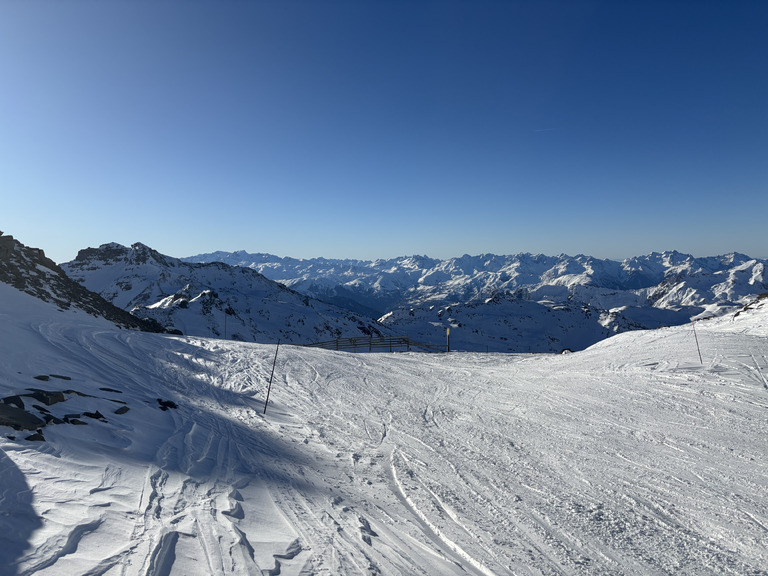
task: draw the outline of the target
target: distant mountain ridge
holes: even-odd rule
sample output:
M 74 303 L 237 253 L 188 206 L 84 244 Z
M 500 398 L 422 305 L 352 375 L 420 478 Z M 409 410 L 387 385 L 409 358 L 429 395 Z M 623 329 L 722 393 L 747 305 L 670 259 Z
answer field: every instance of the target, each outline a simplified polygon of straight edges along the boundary
M 447 347 L 462 350 L 509 352 L 556 352 L 566 349 L 581 350 L 615 333 L 684 323 L 700 314 L 718 315 L 752 301 L 757 294 L 766 292 L 765 262 L 739 253 L 699 259 L 673 251 L 632 258 L 619 262 L 584 256 L 518 254 L 513 256 L 480 255 L 441 260 L 420 256 L 372 261 L 322 259 L 303 260 L 260 254 L 220 252 L 183 259 L 164 255 L 139 242 L 128 247 L 113 243 L 81 250 L 74 261 L 60 265 L 64 272 L 85 287 L 137 317 L 155 321 L 165 329 L 186 334 L 260 342 L 308 343 L 344 337 L 404 334 L 417 341 Z
M 75 260 L 60 265 L 71 278 L 118 306 L 141 318 L 151 318 L 169 330 L 175 330 L 187 335 L 214 337 L 266 343 L 277 342 L 304 344 L 345 336 L 382 335 L 391 333 L 388 329 L 372 319 L 301 294 L 267 278 L 255 270 L 218 263 L 188 263 L 161 253 L 139 242 L 127 247 L 113 243 L 80 250 Z
M 768 291 L 765 261 L 736 253 L 702 259 L 672 251 L 614 261 L 585 256 L 526 254 L 503 256 L 489 254 L 438 260 L 423 255 L 371 261 L 316 258 L 305 260 L 239 251 L 204 254 L 182 259 L 193 262 L 219 261 L 256 270 L 302 293 L 378 318 L 385 325 L 424 343 L 448 345 L 448 329 L 454 349 L 517 352 L 555 352 L 565 349 L 580 350 L 613 334 L 629 330 L 648 329 L 685 323 L 700 315 L 719 315 L 754 300 L 756 295 Z
M 739 303 L 746 297 L 768 290 L 768 277 L 765 273 L 766 260 L 757 259 L 738 253 L 702 258 L 672 251 L 628 258 L 620 262 L 581 255 L 548 256 L 528 253 L 503 256 L 488 254 L 439 260 L 421 256 L 369 261 L 316 258 L 305 260 L 239 251 L 202 254 L 182 259 L 187 262 L 219 262 L 251 268 L 300 292 L 349 307 L 349 301 L 380 316 L 398 307 L 479 302 L 497 294 L 516 294 L 529 300 L 559 303 L 577 302 L 600 305 L 607 295 L 615 297 L 611 307 L 625 305 L 651 305 L 658 308 L 701 307 L 717 303 Z

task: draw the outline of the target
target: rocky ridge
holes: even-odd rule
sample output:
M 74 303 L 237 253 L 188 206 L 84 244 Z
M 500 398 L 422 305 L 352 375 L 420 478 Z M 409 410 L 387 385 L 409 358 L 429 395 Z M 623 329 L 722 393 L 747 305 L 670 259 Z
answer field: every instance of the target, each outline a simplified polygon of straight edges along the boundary
M 27 247 L 9 235 L 4 235 L 0 231 L 0 282 L 8 284 L 21 291 L 47 302 L 53 303 L 61 310 L 78 309 L 97 317 L 103 317 L 121 327 L 161 333 L 162 327 L 152 320 L 141 319 L 118 307 L 74 281 L 57 264 L 47 257 L 42 249 Z

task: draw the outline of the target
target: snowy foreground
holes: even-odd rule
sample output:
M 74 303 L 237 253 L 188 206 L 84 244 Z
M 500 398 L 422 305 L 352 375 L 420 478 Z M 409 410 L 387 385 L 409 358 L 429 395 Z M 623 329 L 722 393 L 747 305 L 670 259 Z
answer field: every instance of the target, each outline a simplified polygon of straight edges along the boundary
M 0 574 L 170 575 L 175 574 L 337 575 L 342 574 L 590 574 L 768 574 L 768 307 L 695 325 L 703 359 L 700 363 L 691 326 L 620 335 L 571 355 L 427 354 L 355 354 L 280 346 L 267 414 L 262 413 L 276 347 L 208 339 L 156 335 L 116 329 L 83 313 L 64 312 L 0 284 L 0 397 L 24 393 L 29 388 L 65 392 L 66 401 L 44 407 L 55 417 L 98 411 L 104 419 L 81 418 L 88 425 L 50 424 L 42 429 L 46 442 L 25 440 L 32 432 L 0 427 Z M 158 399 L 178 405 L 162 411 Z

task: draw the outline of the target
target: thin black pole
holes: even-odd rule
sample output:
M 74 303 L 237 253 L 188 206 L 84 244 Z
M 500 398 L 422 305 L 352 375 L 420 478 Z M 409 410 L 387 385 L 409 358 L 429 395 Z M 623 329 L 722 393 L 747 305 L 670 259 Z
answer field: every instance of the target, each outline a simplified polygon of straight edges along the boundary
M 693 332 L 694 334 L 697 347 L 698 354 L 700 359 L 700 362 L 703 366 L 703 362 L 701 354 L 698 340 L 697 335 L 695 329 L 695 321 L 692 321 Z
M 280 340 L 278 340 L 272 370 L 269 381 L 268 390 L 264 406 L 264 410 L 263 414 L 266 414 L 267 406 L 269 399 L 271 389 L 271 385 L 274 373 L 276 362 L 278 352 L 279 348 Z

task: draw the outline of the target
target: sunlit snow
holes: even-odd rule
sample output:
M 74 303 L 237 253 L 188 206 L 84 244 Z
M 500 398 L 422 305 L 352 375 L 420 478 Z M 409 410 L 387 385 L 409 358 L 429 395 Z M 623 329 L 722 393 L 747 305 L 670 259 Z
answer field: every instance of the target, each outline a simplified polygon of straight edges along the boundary
M 174 575 L 179 574 L 385 575 L 508 574 L 768 574 L 768 299 L 737 315 L 680 327 L 623 333 L 581 352 L 566 355 L 442 354 L 355 354 L 289 346 L 279 347 L 268 408 L 264 404 L 276 346 L 125 331 L 77 310 L 63 311 L 0 283 L 0 397 L 19 395 L 30 412 L 86 424 L 50 423 L 41 429 L 45 442 L 25 439 L 36 431 L 0 426 L 0 484 L 0 574 Z M 64 392 L 65 401 L 44 406 L 27 395 L 30 388 Z

